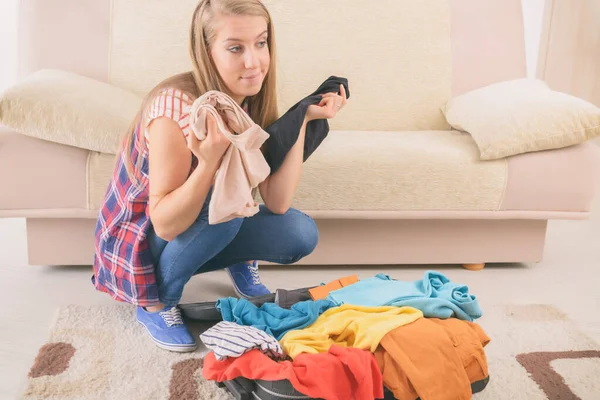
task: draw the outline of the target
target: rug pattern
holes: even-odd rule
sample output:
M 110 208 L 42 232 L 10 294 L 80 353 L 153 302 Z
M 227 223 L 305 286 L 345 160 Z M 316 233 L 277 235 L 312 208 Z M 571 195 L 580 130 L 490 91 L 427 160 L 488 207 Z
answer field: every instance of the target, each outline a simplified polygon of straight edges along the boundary
M 25 381 L 21 398 L 29 400 L 54 399 L 149 399 L 190 400 L 205 399 L 226 400 L 233 399 L 228 392 L 202 377 L 203 357 L 208 350 L 201 345 L 195 352 L 184 354 L 166 352 L 153 344 L 144 330 L 135 320 L 135 309 L 128 305 L 119 304 L 111 306 L 86 307 L 71 305 L 58 311 L 48 342 L 41 347 Z M 600 346 L 581 332 L 568 316 L 552 305 L 537 304 L 503 305 L 486 307 L 484 315 L 478 322 L 492 339 L 486 349 L 490 373 L 490 382 L 484 391 L 473 397 L 478 400 L 507 398 L 513 400 L 600 399 Z M 197 337 L 208 326 L 192 322 L 189 327 Z

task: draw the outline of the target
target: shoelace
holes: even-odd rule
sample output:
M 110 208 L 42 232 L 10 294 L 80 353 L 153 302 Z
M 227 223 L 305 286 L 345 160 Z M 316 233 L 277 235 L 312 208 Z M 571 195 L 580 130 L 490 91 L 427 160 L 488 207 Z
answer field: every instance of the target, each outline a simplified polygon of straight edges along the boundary
M 257 285 L 261 285 L 262 283 L 258 274 L 258 266 L 257 266 L 253 264 L 248 264 L 248 268 L 252 276 L 253 282 L 253 284 Z
M 163 319 L 167 325 L 169 327 L 170 327 L 174 325 L 183 324 L 183 322 L 180 311 L 177 307 L 173 307 L 167 311 L 158 312 L 160 313 L 159 314 Z

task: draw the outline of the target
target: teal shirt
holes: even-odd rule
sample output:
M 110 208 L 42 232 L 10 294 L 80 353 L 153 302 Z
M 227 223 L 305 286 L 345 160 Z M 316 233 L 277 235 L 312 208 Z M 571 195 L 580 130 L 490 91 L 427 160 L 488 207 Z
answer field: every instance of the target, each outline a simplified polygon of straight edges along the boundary
M 422 280 L 410 281 L 393 280 L 388 275 L 380 274 L 334 291 L 330 292 L 327 299 L 336 305 L 347 304 L 366 306 L 408 306 L 416 308 L 422 311 L 425 317 L 446 319 L 452 317 L 468 321 L 472 321 L 482 316 L 482 311 L 475 295 L 469 293 L 468 287 L 464 285 L 453 283 L 443 274 L 435 271 L 426 271 Z

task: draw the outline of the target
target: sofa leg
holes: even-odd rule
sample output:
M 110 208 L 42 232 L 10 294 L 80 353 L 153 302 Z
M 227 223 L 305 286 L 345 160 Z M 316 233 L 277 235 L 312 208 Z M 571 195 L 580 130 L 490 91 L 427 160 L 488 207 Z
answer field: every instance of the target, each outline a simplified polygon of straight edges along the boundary
M 478 263 L 476 264 L 463 264 L 463 268 L 464 268 L 471 271 L 476 271 L 483 270 L 485 265 L 485 263 Z

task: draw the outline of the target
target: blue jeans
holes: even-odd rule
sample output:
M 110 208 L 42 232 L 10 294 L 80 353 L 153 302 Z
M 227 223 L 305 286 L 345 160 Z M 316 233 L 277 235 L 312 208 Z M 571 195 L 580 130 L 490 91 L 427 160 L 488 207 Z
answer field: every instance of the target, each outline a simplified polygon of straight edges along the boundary
M 238 218 L 220 224 L 208 225 L 208 207 L 212 192 L 211 189 L 198 217 L 188 229 L 169 242 L 159 238 L 151 227 L 148 236 L 150 248 L 153 255 L 157 278 L 160 303 L 173 306 L 179 303 L 186 283 L 196 274 L 222 269 L 234 264 L 250 260 L 261 260 L 283 264 L 291 264 L 312 253 L 318 242 L 318 230 L 314 221 L 307 215 L 291 207 L 285 214 L 274 214 L 261 204 L 259 212 L 252 217 Z

